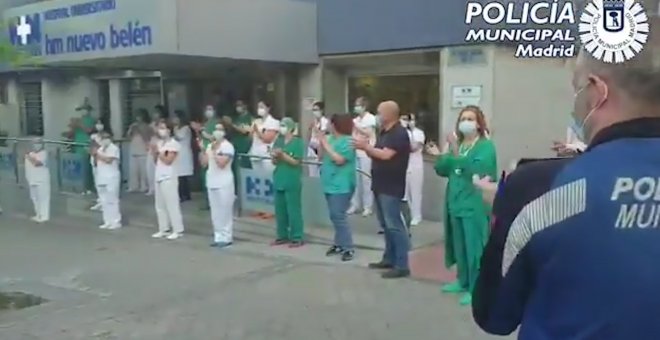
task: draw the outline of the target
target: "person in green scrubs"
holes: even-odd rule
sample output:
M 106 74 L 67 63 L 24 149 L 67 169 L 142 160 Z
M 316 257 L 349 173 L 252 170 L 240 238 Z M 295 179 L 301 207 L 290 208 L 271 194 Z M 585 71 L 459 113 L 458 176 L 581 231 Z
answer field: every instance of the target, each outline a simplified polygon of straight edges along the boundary
M 273 186 L 275 193 L 275 214 L 277 229 L 277 237 L 273 245 L 289 244 L 291 248 L 303 246 L 303 238 L 302 195 L 302 160 L 304 156 L 304 143 L 300 137 L 293 135 L 297 125 L 291 118 L 287 117 L 280 121 L 280 132 L 273 146 L 272 157 L 275 168 L 273 175 Z
M 249 153 L 252 143 L 252 129 L 253 117 L 248 111 L 244 101 L 238 100 L 235 107 L 236 113 L 234 117 L 229 120 L 225 117 L 225 122 L 231 133 L 231 141 L 235 148 L 236 154 L 245 154 Z M 237 162 L 232 163 L 242 168 L 251 169 L 251 160 L 247 157 L 239 157 Z
M 438 156 L 434 167 L 437 174 L 448 179 L 445 197 L 445 216 L 444 220 L 445 236 L 445 265 L 449 268 L 456 264 L 457 270 L 457 282 L 442 285 L 442 293 L 463 294 L 460 300 L 460 305 L 470 305 L 473 291 L 478 274 L 481 256 L 488 239 L 491 206 L 483 201 L 481 192 L 473 183 L 473 179 L 488 177 L 493 181 L 497 181 L 497 161 L 494 143 L 488 138 L 488 132 L 483 112 L 477 106 L 468 106 L 461 111 L 456 126 L 456 131 L 448 136 L 446 144 L 442 153 L 435 144 L 427 146 L 428 153 Z

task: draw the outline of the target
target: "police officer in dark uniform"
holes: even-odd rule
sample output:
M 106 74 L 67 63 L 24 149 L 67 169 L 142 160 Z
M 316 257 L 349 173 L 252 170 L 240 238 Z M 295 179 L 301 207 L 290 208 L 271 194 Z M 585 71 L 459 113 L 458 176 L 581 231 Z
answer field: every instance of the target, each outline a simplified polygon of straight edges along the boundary
M 492 233 L 482 258 L 480 275 L 473 296 L 473 315 L 480 327 L 489 333 L 501 335 L 510 334 L 520 326 L 519 339 L 590 339 L 629 340 L 660 339 L 660 323 L 657 316 L 660 309 L 660 96 L 660 68 L 653 64 L 653 48 L 648 47 L 631 59 L 619 64 L 599 62 L 583 50 L 578 58 L 573 83 L 575 98 L 574 124 L 581 140 L 589 145 L 585 152 L 572 158 L 533 162 L 518 167 L 500 187 L 494 200 Z

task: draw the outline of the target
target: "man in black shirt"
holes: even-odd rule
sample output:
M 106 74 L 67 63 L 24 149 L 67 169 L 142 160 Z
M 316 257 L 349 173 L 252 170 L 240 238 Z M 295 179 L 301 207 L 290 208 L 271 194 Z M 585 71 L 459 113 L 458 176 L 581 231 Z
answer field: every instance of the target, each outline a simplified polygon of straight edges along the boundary
M 393 101 L 381 102 L 378 108 L 378 112 L 381 122 L 375 146 L 370 145 L 366 139 L 359 138 L 353 139 L 356 149 L 364 150 L 372 160 L 372 190 L 374 194 L 377 217 L 384 232 L 385 240 L 385 250 L 381 262 L 369 264 L 371 269 L 388 269 L 382 274 L 382 278 L 395 278 L 406 277 L 410 275 L 408 260 L 408 254 L 410 247 L 410 242 L 407 229 L 402 219 L 401 202 L 404 196 L 406 175 L 410 151 L 410 143 L 407 131 L 399 122 L 399 105 Z

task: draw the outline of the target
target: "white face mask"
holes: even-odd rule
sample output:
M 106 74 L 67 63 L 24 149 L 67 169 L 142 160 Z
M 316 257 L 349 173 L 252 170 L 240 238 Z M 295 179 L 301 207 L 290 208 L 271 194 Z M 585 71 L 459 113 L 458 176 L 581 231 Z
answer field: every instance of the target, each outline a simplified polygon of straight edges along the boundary
M 289 131 L 289 129 L 288 128 L 283 126 L 284 127 L 280 127 L 280 134 L 284 135 L 288 133 Z
M 409 124 L 410 122 L 406 120 L 400 120 L 401 125 L 405 128 L 408 128 L 409 126 Z
M 158 129 L 158 134 L 160 138 L 165 138 L 169 137 L 169 130 L 167 129 Z
M 111 144 L 111 140 L 109 139 L 102 139 L 100 143 L 102 145 L 100 146 L 106 147 L 110 145 Z
M 225 131 L 218 130 L 214 130 L 216 131 L 213 131 L 213 136 L 216 141 L 221 141 L 225 136 Z
M 362 106 L 356 105 L 354 108 L 354 113 L 357 114 L 362 114 L 364 112 L 364 108 Z
M 322 111 L 317 109 L 312 111 L 313 115 L 317 118 L 320 118 L 322 115 Z
M 39 142 L 35 143 L 32 146 L 33 151 L 37 152 L 42 150 L 44 146 L 43 147 L 43 143 Z
M 414 128 L 416 127 L 416 123 L 415 120 L 410 120 L 408 124 L 408 125 L 410 128 Z
M 268 113 L 267 109 L 265 108 L 258 108 L 257 114 L 261 117 L 265 117 Z
M 209 118 L 213 118 L 215 116 L 215 112 L 212 110 L 207 109 L 205 112 L 205 117 L 211 119 Z
M 474 134 L 477 130 L 477 125 L 476 121 L 472 121 L 466 120 L 460 122 L 458 128 L 460 132 L 464 135 L 470 135 Z
M 103 131 L 104 127 L 104 125 L 102 124 L 96 124 L 95 127 L 97 131 Z

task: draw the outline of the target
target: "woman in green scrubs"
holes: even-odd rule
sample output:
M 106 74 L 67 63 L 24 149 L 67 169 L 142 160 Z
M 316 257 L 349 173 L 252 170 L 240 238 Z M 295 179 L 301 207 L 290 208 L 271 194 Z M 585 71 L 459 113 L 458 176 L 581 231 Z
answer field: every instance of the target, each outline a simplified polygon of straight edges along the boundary
M 445 265 L 449 268 L 456 264 L 457 270 L 457 282 L 442 285 L 443 293 L 462 294 L 460 305 L 470 305 L 473 291 L 479 270 L 481 256 L 488 239 L 489 231 L 490 206 L 483 201 L 480 190 L 473 185 L 473 177 L 483 178 L 487 176 L 495 182 L 497 178 L 497 164 L 495 146 L 488 136 L 488 131 L 483 113 L 479 107 L 469 106 L 461 111 L 456 126 L 456 131 L 447 137 L 447 144 L 441 153 L 435 145 L 428 146 L 428 152 L 438 156 L 435 166 L 435 170 L 437 174 L 448 179 L 445 198 L 445 216 L 444 220 L 445 236 Z
M 303 246 L 303 223 L 301 202 L 302 190 L 302 159 L 304 155 L 304 144 L 301 138 L 294 135 L 296 124 L 291 118 L 285 117 L 280 123 L 280 132 L 273 146 L 272 159 L 275 166 L 273 174 L 273 186 L 275 193 L 275 214 L 277 229 L 277 237 L 272 245 L 282 245 L 288 243 L 291 248 Z

